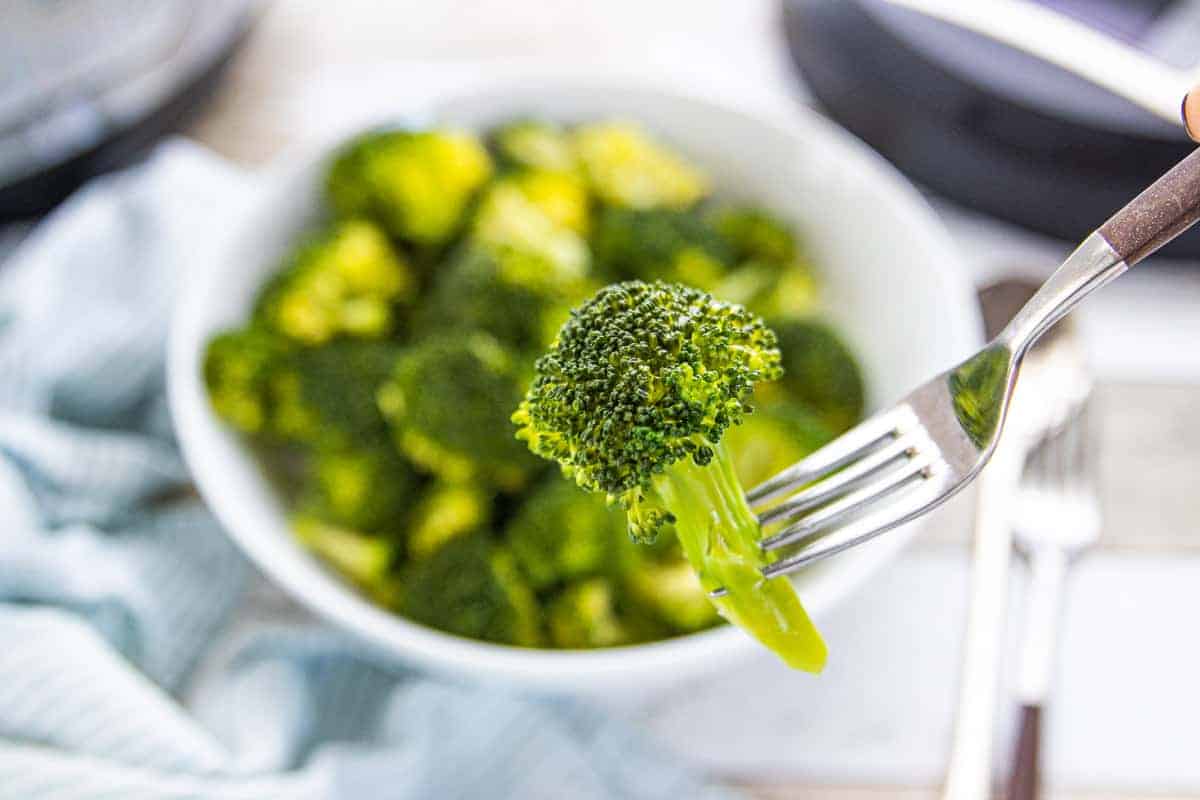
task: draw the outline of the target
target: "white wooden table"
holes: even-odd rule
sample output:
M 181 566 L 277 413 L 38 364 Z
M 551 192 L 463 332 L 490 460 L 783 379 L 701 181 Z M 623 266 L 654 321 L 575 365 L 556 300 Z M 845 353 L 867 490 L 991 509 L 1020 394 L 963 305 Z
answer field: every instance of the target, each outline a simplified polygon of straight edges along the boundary
M 583 64 L 616 56 L 647 63 L 673 51 L 697 51 L 697 41 L 737 79 L 787 94 L 794 91 L 793 79 L 775 24 L 775 4 L 767 0 L 611 0 L 603 2 L 551 2 L 547 0 L 456 0 L 379 3 L 371 0 L 280 0 L 268 8 L 213 104 L 191 127 L 192 136 L 237 162 L 258 166 L 294 141 L 293 133 L 280 123 L 279 101 L 331 69 L 365 69 L 398 59 L 495 60 L 537 57 L 551 62 Z M 1103 547 L 1111 553 L 1200 554 L 1200 508 L 1195 483 L 1200 471 L 1200 388 L 1163 382 L 1108 381 L 1100 386 L 1098 400 L 1103 438 L 1106 529 Z M 822 797 L 834 800 L 910 800 L 937 796 L 937 779 L 909 786 L 797 781 L 737 781 L 762 798 Z M 966 509 L 960 505 L 917 549 L 964 549 L 968 538 Z M 277 616 L 295 611 L 265 586 L 248 615 Z M 1093 800 L 1146 796 L 1143 791 L 1107 792 L 1097 789 L 1054 796 Z

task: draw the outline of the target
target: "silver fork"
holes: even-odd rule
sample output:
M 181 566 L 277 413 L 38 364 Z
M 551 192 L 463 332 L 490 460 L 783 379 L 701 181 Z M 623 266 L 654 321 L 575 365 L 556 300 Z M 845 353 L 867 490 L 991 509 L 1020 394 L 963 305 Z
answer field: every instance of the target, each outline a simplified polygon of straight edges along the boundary
M 1200 150 L 1194 151 L 1085 239 L 993 341 L 970 359 L 927 382 L 891 408 L 872 417 L 747 494 L 767 534 L 760 545 L 768 555 L 781 551 L 779 558 L 761 569 L 766 579 L 785 574 L 868 541 L 931 510 L 965 487 L 988 461 L 1001 432 L 1021 363 L 1031 344 L 1089 294 L 1114 279 L 1193 225 L 1200 216 Z M 721 597 L 726 591 L 720 587 L 710 594 Z
M 1101 516 L 1095 478 L 1096 461 L 1090 452 L 1091 441 L 1085 404 L 1080 413 L 1034 451 L 1023 474 L 1012 517 L 1015 549 L 1027 560 L 1030 576 L 1016 689 L 1021 711 L 1008 794 L 1009 800 L 1033 800 L 1039 793 L 1041 712 L 1052 685 L 1058 627 L 1067 572 L 1073 560 L 1098 540 L 1101 529 Z

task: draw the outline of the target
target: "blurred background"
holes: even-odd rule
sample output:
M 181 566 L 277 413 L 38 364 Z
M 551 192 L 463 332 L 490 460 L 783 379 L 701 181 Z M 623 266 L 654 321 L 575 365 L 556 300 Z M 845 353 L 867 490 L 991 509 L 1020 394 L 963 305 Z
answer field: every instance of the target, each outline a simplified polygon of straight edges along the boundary
M 963 257 L 961 268 L 980 287 L 1000 277 L 1044 278 L 1079 239 L 1191 149 L 1180 128 L 1149 108 L 1018 50 L 876 0 L 617 0 L 590 3 L 508 0 L 379 3 L 366 0 L 218 0 L 201 4 L 170 0 L 0 0 L 0 259 L 13 252 L 62 201 L 96 176 L 139 163 L 166 137 L 183 136 L 203 146 L 249 180 L 280 154 L 486 75 L 591 74 L 677 85 L 774 116 L 810 105 L 875 148 L 918 184 L 948 225 Z M 1192 231 L 1154 260 L 1092 300 L 1079 319 L 1095 375 L 1104 532 L 1101 545 L 1075 575 L 1062 642 L 1062 674 L 1047 732 L 1046 768 L 1052 796 L 1068 798 L 1200 797 L 1200 695 L 1194 685 L 1200 661 L 1191 612 L 1200 596 L 1200 503 L 1193 488 L 1200 471 L 1200 349 L 1200 232 Z M 949 505 L 903 560 L 837 611 L 826 628 L 847 647 L 842 670 L 820 680 L 798 679 L 765 657 L 736 674 L 609 709 L 714 783 L 762 797 L 911 798 L 938 796 L 951 749 L 969 588 L 972 497 Z M 1200 61 L 1200 3 L 1183 0 L 1041 0 L 1149 64 L 1177 89 Z M 228 637 L 310 617 L 261 579 L 254 579 Z M 181 696 L 201 705 L 218 668 L 205 662 Z M 1005 762 L 1014 709 L 1006 705 L 998 722 L 999 762 Z M 910 601 L 904 621 L 888 613 L 897 596 Z M 1011 605 L 1020 608 L 1020 572 Z

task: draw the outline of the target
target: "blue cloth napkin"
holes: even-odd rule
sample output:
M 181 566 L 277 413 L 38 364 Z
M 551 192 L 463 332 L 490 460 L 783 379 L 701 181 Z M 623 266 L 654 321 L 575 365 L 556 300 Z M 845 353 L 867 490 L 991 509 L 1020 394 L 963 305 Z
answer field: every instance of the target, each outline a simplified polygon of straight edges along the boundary
M 241 645 L 207 697 L 203 724 L 181 698 L 193 670 L 235 618 L 251 569 L 188 490 L 188 475 L 173 442 L 163 385 L 164 341 L 177 283 L 198 243 L 218 230 L 251 188 L 249 179 L 192 144 L 172 141 L 136 170 L 93 182 L 29 234 L 0 267 L 0 799 L 121 798 L 287 799 L 292 798 L 721 798 L 733 795 L 695 776 L 621 724 L 577 702 L 515 695 L 447 683 L 368 656 L 343 634 L 318 626 L 260 630 Z

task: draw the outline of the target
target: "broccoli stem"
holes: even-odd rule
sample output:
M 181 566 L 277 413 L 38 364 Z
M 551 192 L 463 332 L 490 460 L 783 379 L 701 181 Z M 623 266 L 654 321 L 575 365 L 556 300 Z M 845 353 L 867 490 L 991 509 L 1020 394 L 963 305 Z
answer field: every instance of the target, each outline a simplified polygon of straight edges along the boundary
M 765 581 L 758 570 L 768 562 L 759 545 L 761 527 L 746 502 L 742 489 L 733 471 L 732 460 L 724 443 L 709 444 L 715 455 L 707 465 L 698 465 L 690 458 L 681 459 L 654 480 L 653 489 L 676 517 L 676 531 L 685 553 L 707 592 L 723 586 L 729 593 L 713 601 L 723 617 L 746 630 L 783 659 L 791 667 L 818 673 L 826 663 L 827 647 L 802 606 L 793 586 L 785 577 Z

